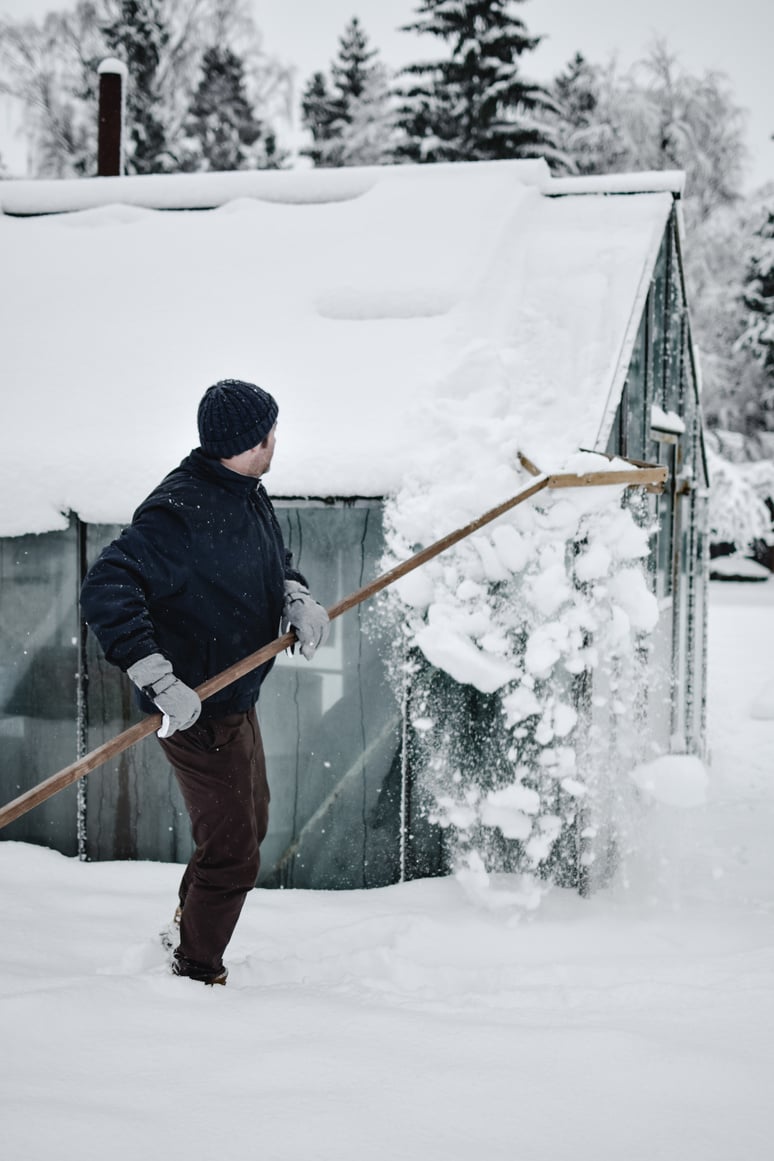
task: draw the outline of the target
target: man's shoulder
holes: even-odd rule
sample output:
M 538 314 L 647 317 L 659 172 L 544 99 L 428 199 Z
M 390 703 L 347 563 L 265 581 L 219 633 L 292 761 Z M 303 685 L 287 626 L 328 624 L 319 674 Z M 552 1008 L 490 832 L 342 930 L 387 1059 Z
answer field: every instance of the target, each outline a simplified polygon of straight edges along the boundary
M 151 491 L 138 507 L 135 513 L 135 518 L 144 513 L 157 508 L 176 510 L 184 509 L 193 505 L 193 511 L 210 490 L 205 479 L 198 474 L 190 456 L 165 476 L 163 480 Z

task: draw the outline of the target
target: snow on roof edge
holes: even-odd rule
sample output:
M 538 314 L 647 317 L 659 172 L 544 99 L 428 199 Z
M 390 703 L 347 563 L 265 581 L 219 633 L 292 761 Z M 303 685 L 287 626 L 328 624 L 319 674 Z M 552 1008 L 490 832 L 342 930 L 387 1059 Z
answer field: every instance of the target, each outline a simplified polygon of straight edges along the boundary
M 429 180 L 442 179 L 453 169 L 482 172 L 509 167 L 520 184 L 544 187 L 550 183 L 550 172 L 544 159 L 445 163 L 430 165 L 402 165 L 311 169 L 235 171 L 212 173 L 139 175 L 41 180 L 0 180 L 0 212 L 11 215 L 27 216 L 84 210 L 111 204 L 126 204 L 151 209 L 210 209 L 238 198 L 253 198 L 265 201 L 310 204 L 349 200 L 361 196 L 378 182 L 409 179 L 418 174 Z
M 669 192 L 677 196 L 684 192 L 686 175 L 683 171 L 673 170 L 607 174 L 578 177 L 552 178 L 543 191 L 548 196 L 564 196 L 570 194 L 616 194 Z
M 464 168 L 480 172 L 508 166 L 521 184 L 536 186 L 547 196 L 668 192 L 678 196 L 684 191 L 685 175 L 682 171 L 663 171 L 562 178 L 553 178 L 544 159 L 442 163 L 430 165 L 401 165 L 318 169 L 264 170 L 185 174 L 165 174 L 33 180 L 8 179 L 0 182 L 0 212 L 20 216 L 79 211 L 117 203 L 153 209 L 209 209 L 241 197 L 280 202 L 313 203 L 350 200 L 368 191 L 377 181 L 409 179 L 419 172 L 427 179 L 442 178 L 452 169 Z

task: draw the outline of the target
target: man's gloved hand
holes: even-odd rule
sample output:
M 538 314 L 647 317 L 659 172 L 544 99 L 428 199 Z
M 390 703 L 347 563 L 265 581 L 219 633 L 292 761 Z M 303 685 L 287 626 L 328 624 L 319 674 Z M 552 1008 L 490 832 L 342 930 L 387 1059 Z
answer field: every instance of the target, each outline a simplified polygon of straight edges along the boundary
M 329 620 L 327 612 L 310 594 L 308 589 L 298 581 L 288 580 L 285 584 L 285 594 L 282 618 L 282 631 L 283 635 L 291 627 L 295 630 L 301 654 L 306 660 L 311 660 L 317 648 L 326 642 L 329 631 Z
M 162 727 L 158 730 L 158 737 L 166 738 L 178 730 L 185 730 L 195 723 L 201 712 L 201 702 L 198 694 L 175 676 L 170 661 L 159 653 L 154 653 L 133 664 L 126 672 L 129 677 L 163 713 Z

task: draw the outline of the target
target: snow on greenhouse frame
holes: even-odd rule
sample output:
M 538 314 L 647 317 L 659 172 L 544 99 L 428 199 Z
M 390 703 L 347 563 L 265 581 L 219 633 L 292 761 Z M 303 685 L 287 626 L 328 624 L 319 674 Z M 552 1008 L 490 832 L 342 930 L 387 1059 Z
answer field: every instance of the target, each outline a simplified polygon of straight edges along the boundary
M 543 162 L 517 162 L 0 183 L 4 340 L 0 364 L 12 400 L 0 438 L 0 634 L 0 798 L 5 802 L 126 727 L 137 716 L 127 681 L 104 662 L 77 615 L 78 578 L 156 482 L 195 445 L 197 401 L 208 384 L 226 376 L 244 377 L 272 390 L 280 404 L 278 451 L 267 483 L 289 545 L 320 599 L 330 605 L 396 562 L 518 492 L 534 472 L 584 472 L 632 461 L 669 468 L 664 491 L 616 487 L 545 492 L 334 624 L 330 641 L 311 664 L 281 657 L 259 700 L 272 789 L 272 817 L 259 884 L 317 888 L 369 887 L 454 870 L 476 890 L 504 870 L 529 906 L 549 881 L 588 891 L 608 877 L 636 816 L 637 768 L 663 754 L 702 754 L 704 745 L 707 481 L 696 370 L 682 270 L 679 173 L 554 180 Z M 2 835 L 89 858 L 186 860 L 191 849 L 185 812 L 159 747 L 144 742 L 4 829 Z

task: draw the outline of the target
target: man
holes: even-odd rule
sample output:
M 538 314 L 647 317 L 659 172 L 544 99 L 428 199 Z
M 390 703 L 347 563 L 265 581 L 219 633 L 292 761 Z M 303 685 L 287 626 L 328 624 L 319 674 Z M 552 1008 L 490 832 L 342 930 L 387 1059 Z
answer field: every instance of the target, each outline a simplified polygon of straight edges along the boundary
M 146 712 L 163 711 L 159 740 L 172 766 L 189 813 L 196 847 L 179 888 L 180 941 L 172 962 L 175 974 L 210 984 L 225 984 L 227 972 L 222 959 L 249 890 L 254 887 L 259 869 L 259 849 L 268 825 L 269 790 L 255 704 L 261 685 L 273 664 L 271 660 L 201 703 L 195 687 L 293 627 L 302 655 L 309 660 L 328 635 L 328 613 L 310 596 L 305 578 L 294 569 L 271 504 L 261 482 L 274 455 L 278 407 L 273 397 L 254 384 L 228 378 L 207 389 L 197 410 L 200 445 L 140 504 L 129 527 L 105 549 L 84 580 L 80 606 L 108 661 L 125 671 L 138 689 L 138 701 Z

